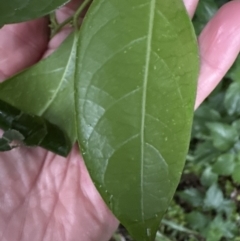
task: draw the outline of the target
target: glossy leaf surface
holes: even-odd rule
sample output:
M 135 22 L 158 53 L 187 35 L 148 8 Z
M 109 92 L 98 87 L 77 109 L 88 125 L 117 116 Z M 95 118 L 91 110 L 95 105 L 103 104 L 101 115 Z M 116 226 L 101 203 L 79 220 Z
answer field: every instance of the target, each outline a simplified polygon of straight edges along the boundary
M 0 84 L 0 98 L 10 104 L 24 111 L 35 115 L 42 116 L 52 123 L 60 127 L 69 136 L 72 144 L 76 138 L 76 137 L 74 102 L 74 91 L 73 84 L 75 69 L 76 47 L 76 39 L 72 34 L 60 47 L 58 50 L 49 57 L 40 62 L 34 66 L 16 75 Z
M 15 0 L 1 0 L 0 3 L 0 25 L 3 24 L 21 22 L 40 17 L 45 15 L 49 13 L 64 4 L 70 0 Z
M 75 84 L 76 88 L 76 102 L 78 137 L 84 159 L 93 180 L 105 201 L 120 221 L 124 224 L 135 239 L 139 241 L 153 240 L 161 219 L 169 204 L 178 183 L 183 167 L 189 143 L 198 70 L 198 62 L 197 47 L 193 30 L 182 1 L 176 0 L 120 0 L 95 0 L 91 6 L 83 23 L 78 51 L 78 59 Z

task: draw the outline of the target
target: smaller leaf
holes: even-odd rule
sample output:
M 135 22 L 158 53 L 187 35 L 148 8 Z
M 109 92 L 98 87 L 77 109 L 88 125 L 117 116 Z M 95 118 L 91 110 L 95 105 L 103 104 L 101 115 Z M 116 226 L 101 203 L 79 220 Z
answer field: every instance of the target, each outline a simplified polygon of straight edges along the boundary
M 232 177 L 234 181 L 236 184 L 240 184 L 240 164 L 237 164 L 232 174 Z
M 156 237 L 155 241 L 173 241 L 169 239 L 169 238 L 158 231 L 156 235 Z M 126 240 L 122 240 L 120 241 L 124 241 Z
M 230 85 L 226 92 L 225 98 L 224 100 L 224 104 L 227 111 L 229 115 L 238 114 L 240 114 L 240 80 L 239 82 L 235 82 Z
M 208 187 L 217 182 L 218 178 L 218 175 L 214 173 L 213 172 L 211 167 L 207 167 L 209 168 L 206 168 L 202 174 L 200 181 L 201 179 L 201 183 L 203 186 L 207 186 Z
M 224 199 L 223 194 L 221 190 L 218 186 L 217 184 L 213 184 L 208 190 L 206 194 L 206 196 L 204 202 L 205 207 L 212 209 L 216 209 L 215 210 L 219 209 L 220 205 L 222 204 Z
M 3 135 L 3 138 L 9 141 L 9 142 L 14 141 L 22 141 L 24 140 L 24 136 L 18 131 L 13 129 L 11 130 L 5 131 Z
M 217 216 L 214 220 L 209 226 L 206 233 L 206 240 L 209 241 L 221 241 L 219 240 L 223 237 L 222 224 L 223 222 L 221 217 Z
M 74 107 L 74 90 L 73 81 L 74 81 L 77 35 L 71 34 L 54 53 L 47 58 L 39 62 L 35 65 L 21 72 L 0 84 L 0 99 L 17 108 L 18 109 L 31 114 L 43 117 L 47 120 L 59 127 L 67 134 L 71 141 L 71 143 L 74 143 L 76 139 L 75 114 Z M 10 121 L 13 119 L 9 119 L 9 115 L 16 116 L 15 110 L 11 108 L 12 114 L 7 109 L 8 118 L 1 118 L 0 125 L 3 128 L 9 124 L 6 120 Z
M 217 161 L 213 166 L 213 171 L 218 174 L 221 175 L 227 176 L 231 175 L 234 170 L 235 166 L 235 155 L 232 153 L 228 153 L 221 155 L 217 160 Z
M 201 34 L 200 33 L 209 20 L 211 19 L 218 9 L 216 4 L 214 1 L 210 0 L 206 0 L 204 1 L 199 1 L 198 7 L 195 14 L 194 21 L 194 26 L 197 34 Z
M 223 112 L 224 116 L 226 111 L 225 109 L 224 102 L 225 94 L 225 90 L 222 90 L 222 88 L 218 88 L 218 86 L 208 98 L 207 102 L 209 107 L 213 108 L 212 109 L 218 110 L 218 111 L 221 115 Z
M 200 230 L 200 231 L 205 228 L 208 224 L 210 220 L 208 216 L 203 214 L 200 212 L 196 211 L 192 211 L 192 212 L 186 215 L 186 219 L 191 228 L 193 228 L 195 230 Z
M 1 100 L 0 101 L 0 128 L 6 132 L 3 135 L 1 143 L 2 147 L 1 150 L 4 151 L 10 150 L 15 147 L 19 146 L 20 144 L 24 144 L 28 146 L 40 146 L 55 153 L 63 156 L 67 156 L 71 150 L 72 144 L 70 140 L 66 134 L 56 125 L 51 123 L 43 118 L 36 115 L 25 113 L 20 110 Z
M 194 152 L 194 158 L 197 163 L 200 162 L 210 162 L 215 161 L 220 154 L 220 151 L 216 149 L 213 145 L 211 141 L 207 141 L 203 142 L 198 143 Z
M 240 83 L 240 54 L 237 59 L 235 61 L 233 65 L 229 71 L 228 70 L 227 77 L 232 79 L 234 81 Z
M 217 12 L 218 8 L 215 2 L 211 0 L 203 0 L 205 1 L 200 1 L 198 7 L 196 11 L 196 16 L 203 22 L 207 23 L 214 15 Z
M 205 124 L 205 123 L 210 122 L 215 122 L 220 120 L 221 118 L 220 114 L 215 110 L 211 108 L 207 105 L 202 105 L 204 106 L 200 106 L 196 111 L 194 115 L 194 118 L 192 132 L 192 136 L 201 138 L 201 135 L 204 134 L 208 134 L 209 131 Z
M 232 125 L 238 132 L 239 134 L 240 132 L 240 119 L 237 120 L 232 123 Z
M 14 148 L 19 146 L 19 145 L 23 144 L 24 137 L 21 133 L 16 130 L 9 130 L 4 132 L 2 138 L 0 140 L 0 151 L 8 151 Z
M 198 207 L 202 205 L 203 204 L 203 200 L 204 196 L 198 189 L 192 188 L 190 188 L 183 191 L 184 192 L 179 192 L 178 194 L 182 200 L 186 201 L 188 203 L 194 207 Z
M 226 151 L 230 149 L 238 139 L 239 135 L 236 129 L 233 127 L 229 125 L 217 122 L 213 122 L 215 123 L 208 123 L 206 124 L 209 129 L 211 133 L 212 141 L 213 139 L 213 144 L 215 147 L 216 148 L 221 151 Z
M 69 1 L 67 0 L 43 0 L 39 1 L 35 0 L 10 0 L 12 1 L 6 0 L 1 0 L 0 3 L 0 25 L 3 24 L 21 22 L 40 17 L 45 15 L 51 12 L 65 3 Z
M 231 200 L 224 200 L 220 206 L 218 210 L 218 211 L 223 213 L 227 215 L 227 217 L 230 217 L 233 213 L 235 211 L 236 207 L 235 203 Z
M 0 149 L 1 153 L 3 151 L 8 151 L 12 149 L 12 148 L 9 143 L 9 141 L 3 138 L 0 138 Z
M 198 233 L 183 226 L 177 223 L 167 220 L 163 219 L 162 221 L 162 225 L 163 224 L 170 227 L 171 228 L 177 231 L 185 233 L 194 235 L 198 235 Z

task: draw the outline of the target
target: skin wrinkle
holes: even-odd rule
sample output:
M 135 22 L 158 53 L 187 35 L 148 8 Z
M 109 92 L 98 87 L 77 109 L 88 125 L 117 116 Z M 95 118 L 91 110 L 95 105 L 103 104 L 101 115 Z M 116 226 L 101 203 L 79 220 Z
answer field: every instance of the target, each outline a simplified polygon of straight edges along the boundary
M 69 168 L 67 167 L 69 167 L 70 159 L 67 159 L 67 163 L 63 177 L 61 182 L 60 187 L 56 194 L 56 198 L 53 206 L 51 214 L 50 214 L 48 222 L 47 221 L 45 232 L 44 230 L 43 240 L 45 239 L 45 235 L 47 232 L 49 225 L 51 221 L 51 217 L 54 217 L 54 212 L 59 202 L 60 202 L 59 197 L 59 193 L 61 193 L 63 186 L 65 180 L 68 173 Z M 53 157 L 53 161 L 55 156 L 56 159 L 56 155 Z
M 38 55 L 38 43 L 32 41 L 28 39 L 24 38 L 25 37 L 21 35 L 21 33 L 14 31 L 14 28 L 7 28 L 3 27 L 2 31 L 5 31 L 5 33 L 3 34 L 10 35 L 8 34 L 12 35 L 12 38 L 15 38 L 18 42 L 22 42 L 24 46 L 25 45 L 29 45 L 30 46 L 32 51 L 36 52 Z
M 30 190 L 23 196 L 25 196 L 27 197 L 25 198 L 22 198 L 22 200 L 18 206 L 13 210 L 11 215 L 9 217 L 8 221 L 5 223 L 10 223 L 11 219 L 14 218 L 14 213 L 16 213 L 19 208 L 24 207 L 25 202 L 26 203 L 28 203 L 29 199 L 30 198 L 27 198 L 28 197 L 32 194 L 31 193 L 35 186 L 38 180 L 44 165 L 44 162 L 42 162 L 42 163 L 35 179 L 35 181 L 33 181 L 32 188 L 30 188 Z M 20 237 L 20 241 L 21 239 L 21 235 L 22 237 L 23 230 L 25 223 L 27 214 L 26 214 L 24 218 L 24 221 L 22 231 Z M 4 233 L 3 233 L 1 237 L 1 241 L 3 239 Z M 46 154 L 47 156 L 47 151 Z M 27 211 L 25 212 L 27 213 Z

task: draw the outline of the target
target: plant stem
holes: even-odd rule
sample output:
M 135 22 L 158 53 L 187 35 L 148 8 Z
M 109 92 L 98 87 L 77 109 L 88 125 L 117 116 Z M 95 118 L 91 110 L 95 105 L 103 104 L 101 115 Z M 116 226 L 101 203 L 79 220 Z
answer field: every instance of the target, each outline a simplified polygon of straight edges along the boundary
M 50 20 L 50 25 L 52 29 L 53 30 L 58 27 L 59 23 L 57 21 L 55 12 L 53 12 L 49 14 Z
M 77 28 L 78 30 L 79 25 L 78 27 L 78 22 L 79 16 L 80 16 L 82 12 L 85 8 L 92 0 L 85 0 L 80 6 L 75 13 L 75 14 L 69 17 L 60 24 L 56 26 L 56 27 L 52 33 L 51 36 L 52 39 L 59 31 L 60 33 L 60 30 L 68 24 L 72 22 L 76 30 Z
M 51 36 L 52 39 L 62 28 L 68 24 L 73 21 L 74 15 L 73 15 L 69 17 L 56 27 L 53 32 Z
M 85 8 L 92 0 L 84 0 L 84 1 L 79 8 L 78 8 L 73 17 L 73 24 L 76 30 L 77 28 L 78 30 L 79 25 L 78 27 L 78 21 L 80 16 L 82 12 Z

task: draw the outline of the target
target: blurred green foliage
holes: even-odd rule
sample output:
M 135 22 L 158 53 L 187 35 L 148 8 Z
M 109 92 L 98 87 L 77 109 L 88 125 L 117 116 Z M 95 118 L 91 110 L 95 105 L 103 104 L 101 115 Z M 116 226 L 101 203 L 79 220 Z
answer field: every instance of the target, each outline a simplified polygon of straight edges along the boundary
M 156 241 L 240 241 L 240 56 L 219 85 L 214 91 L 195 112 L 191 142 L 186 164 L 182 178 L 177 191 L 171 205 L 162 222 L 157 235 Z M 203 28 L 218 10 L 228 0 L 200 0 L 198 8 L 194 17 L 193 22 L 197 35 L 199 35 Z M 115 241 L 131 241 L 125 230 L 121 227 L 118 233 L 116 233 L 113 239 Z

